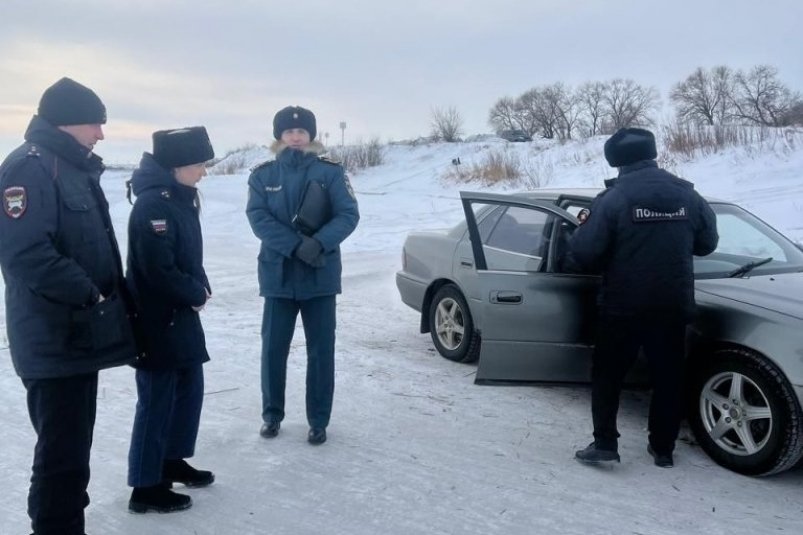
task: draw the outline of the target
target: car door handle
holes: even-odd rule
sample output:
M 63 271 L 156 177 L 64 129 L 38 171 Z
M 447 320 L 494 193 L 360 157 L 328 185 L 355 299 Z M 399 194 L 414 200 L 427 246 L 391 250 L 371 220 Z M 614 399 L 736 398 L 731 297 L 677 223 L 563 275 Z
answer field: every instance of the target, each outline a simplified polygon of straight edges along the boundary
M 516 304 L 521 303 L 523 297 L 521 293 L 508 291 L 499 291 L 491 293 L 491 302 L 495 303 Z
M 467 259 L 463 258 L 460 261 L 460 265 L 464 267 L 473 267 L 473 262 Z

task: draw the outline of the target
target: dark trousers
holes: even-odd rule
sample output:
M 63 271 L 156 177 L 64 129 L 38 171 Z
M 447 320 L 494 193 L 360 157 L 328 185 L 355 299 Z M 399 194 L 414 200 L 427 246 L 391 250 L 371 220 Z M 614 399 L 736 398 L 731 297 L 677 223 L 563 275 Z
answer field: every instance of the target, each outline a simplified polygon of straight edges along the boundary
M 330 295 L 300 301 L 278 298 L 266 298 L 263 309 L 261 375 L 263 408 L 262 417 L 265 422 L 280 421 L 284 418 L 285 393 L 287 362 L 297 316 L 300 310 L 305 334 L 307 355 L 306 394 L 306 414 L 309 426 L 323 428 L 328 425 L 332 408 L 334 389 L 334 356 L 336 317 L 336 296 Z
M 37 435 L 28 502 L 28 511 L 35 535 L 84 535 L 84 510 L 89 503 L 87 488 L 90 478 L 90 456 L 96 412 L 98 373 L 93 373 L 63 378 L 43 379 L 24 379 L 23 383 L 27 391 L 27 403 L 30 419 Z
M 136 375 L 138 398 L 129 453 L 128 485 L 132 487 L 147 487 L 161 483 L 164 461 L 189 458 L 193 456 L 197 437 L 203 401 L 204 380 L 202 363 L 190 367 L 173 370 L 137 370 Z
M 623 380 L 642 348 L 647 359 L 653 389 L 649 412 L 649 442 L 655 451 L 661 453 L 671 453 L 674 449 L 682 413 L 682 395 L 686 321 L 680 316 L 663 315 L 621 316 L 602 314 L 599 321 L 597 341 L 592 364 L 592 411 L 595 442 L 600 449 L 617 450 L 618 444 L 617 415 Z

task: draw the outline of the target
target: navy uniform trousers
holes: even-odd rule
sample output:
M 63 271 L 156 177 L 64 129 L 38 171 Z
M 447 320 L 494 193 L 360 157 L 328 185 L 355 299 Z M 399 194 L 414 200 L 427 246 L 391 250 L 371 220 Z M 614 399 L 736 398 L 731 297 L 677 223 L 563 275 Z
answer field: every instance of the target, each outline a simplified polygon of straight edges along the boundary
M 97 372 L 75 376 L 47 379 L 22 379 L 27 392 L 27 402 L 30 419 L 37 436 L 28 501 L 28 511 L 35 535 L 84 535 L 84 510 L 89 503 L 87 488 L 90 478 L 90 454 L 95 420 L 98 379 Z
M 617 451 L 619 434 L 616 423 L 623 381 L 642 348 L 646 357 L 653 390 L 649 411 L 649 442 L 655 451 L 662 454 L 672 453 L 679 430 L 682 411 L 686 320 L 679 316 L 642 314 L 635 316 L 616 316 L 602 313 L 599 319 L 597 340 L 592 363 L 592 413 L 595 442 L 600 449 Z
M 279 298 L 265 298 L 262 327 L 261 379 L 263 406 L 263 422 L 282 421 L 285 415 L 284 411 L 287 362 L 297 316 L 300 311 L 306 340 L 307 360 L 306 387 L 306 416 L 310 428 L 326 428 L 329 422 L 333 403 L 335 366 L 334 356 L 336 318 L 336 295 L 331 295 L 302 300 Z
M 193 456 L 198 431 L 203 400 L 204 380 L 202 363 L 185 368 L 162 370 L 150 370 L 138 369 L 136 373 L 138 396 L 129 457 L 128 485 L 132 487 L 149 487 L 161 483 L 164 460 L 186 459 Z

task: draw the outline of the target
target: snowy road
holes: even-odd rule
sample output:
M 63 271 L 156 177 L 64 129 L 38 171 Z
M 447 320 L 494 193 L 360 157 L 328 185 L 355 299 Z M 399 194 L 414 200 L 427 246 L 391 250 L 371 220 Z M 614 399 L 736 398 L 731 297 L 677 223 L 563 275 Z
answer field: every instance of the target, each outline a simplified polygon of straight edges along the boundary
M 520 534 L 729 534 L 798 533 L 803 511 L 803 469 L 764 479 L 742 477 L 716 466 L 698 447 L 679 442 L 674 470 L 656 469 L 646 451 L 646 395 L 642 392 L 625 393 L 620 419 L 622 464 L 610 469 L 592 469 L 574 462 L 573 451 L 589 443 L 591 430 L 589 389 L 582 387 L 474 386 L 474 367 L 449 362 L 436 355 L 428 336 L 417 333 L 418 315 L 400 302 L 394 283 L 404 229 L 439 226 L 460 212 L 454 195 L 429 179 L 407 186 L 396 178 L 419 172 L 412 161 L 383 172 L 389 194 L 361 196 L 362 225 L 344 248 L 344 294 L 339 298 L 337 376 L 334 411 L 327 444 L 317 448 L 307 445 L 304 412 L 304 339 L 299 323 L 289 365 L 287 416 L 278 439 L 259 438 L 259 328 L 262 308 L 255 281 L 256 244 L 241 213 L 245 198 L 244 177 L 211 177 L 202 184 L 206 263 L 215 294 L 203 316 L 212 360 L 206 367 L 206 397 L 195 464 L 216 471 L 214 486 L 190 491 L 195 504 L 189 511 L 168 515 L 133 515 L 126 512 L 129 490 L 125 485 L 128 444 L 136 395 L 132 370 L 125 368 L 102 372 L 86 527 L 90 534 L 150 535 L 275 534 L 301 535 Z M 0 473 L 5 493 L 0 505 L 0 535 L 27 534 L 26 497 L 34 436 L 27 419 L 24 391 L 5 349 L 0 352 Z M 114 178 L 105 183 L 120 236 L 129 209 Z M 357 177 L 354 188 L 369 190 Z

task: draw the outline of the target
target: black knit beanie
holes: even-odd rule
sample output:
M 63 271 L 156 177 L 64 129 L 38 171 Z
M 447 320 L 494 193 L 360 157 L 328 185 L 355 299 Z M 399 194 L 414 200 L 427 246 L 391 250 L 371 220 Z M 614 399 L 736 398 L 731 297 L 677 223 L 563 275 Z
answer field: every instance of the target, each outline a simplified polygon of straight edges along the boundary
M 618 131 L 605 142 L 604 149 L 604 154 L 606 159 L 611 167 L 623 167 L 644 160 L 651 160 L 657 157 L 656 144 L 654 134 L 648 130 L 639 128 L 623 128 Z
M 99 97 L 90 89 L 69 78 L 64 77 L 44 91 L 40 101 L 37 114 L 54 126 L 60 126 L 86 124 L 103 124 L 107 123 L 106 109 Z
M 200 126 L 158 131 L 153 133 L 153 157 L 165 170 L 205 162 L 214 158 L 214 152 L 205 127 Z
M 273 122 L 274 136 L 277 140 L 281 139 L 282 133 L 286 130 L 296 128 L 301 128 L 307 131 L 310 136 L 310 140 L 314 140 L 316 136 L 316 119 L 314 114 L 309 110 L 302 107 L 294 106 L 288 106 L 276 113 Z

